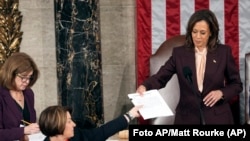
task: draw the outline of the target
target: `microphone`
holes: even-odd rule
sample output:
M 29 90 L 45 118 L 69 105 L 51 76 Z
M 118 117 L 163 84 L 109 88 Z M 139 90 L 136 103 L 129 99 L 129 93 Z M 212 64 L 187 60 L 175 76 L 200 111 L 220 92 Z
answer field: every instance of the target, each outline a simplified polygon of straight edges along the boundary
M 192 77 L 192 72 L 190 68 L 186 66 L 186 67 L 183 68 L 183 73 L 185 77 L 189 82 L 189 83 L 193 84 Z

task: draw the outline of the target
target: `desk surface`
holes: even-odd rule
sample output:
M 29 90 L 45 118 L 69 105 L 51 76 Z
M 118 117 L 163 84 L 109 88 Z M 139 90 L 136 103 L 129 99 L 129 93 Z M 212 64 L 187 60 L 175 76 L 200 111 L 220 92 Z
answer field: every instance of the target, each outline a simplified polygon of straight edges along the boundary
M 118 133 L 114 135 L 107 139 L 106 141 L 128 141 L 128 139 L 123 139 L 119 138 L 119 137 Z

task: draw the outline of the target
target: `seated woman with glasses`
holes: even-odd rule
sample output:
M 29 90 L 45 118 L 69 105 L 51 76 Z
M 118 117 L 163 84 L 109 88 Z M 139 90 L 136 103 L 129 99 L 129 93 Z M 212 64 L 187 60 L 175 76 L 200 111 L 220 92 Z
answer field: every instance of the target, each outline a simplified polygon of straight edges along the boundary
M 39 71 L 36 64 L 30 56 L 25 53 L 19 52 L 12 54 L 5 62 L 2 66 L 0 70 L 0 136 L 1 140 L 5 141 L 22 140 L 27 140 L 27 135 L 39 132 L 40 130 L 38 125 L 36 122 L 36 112 L 34 108 L 34 94 L 31 88 L 37 80 L 39 75 Z

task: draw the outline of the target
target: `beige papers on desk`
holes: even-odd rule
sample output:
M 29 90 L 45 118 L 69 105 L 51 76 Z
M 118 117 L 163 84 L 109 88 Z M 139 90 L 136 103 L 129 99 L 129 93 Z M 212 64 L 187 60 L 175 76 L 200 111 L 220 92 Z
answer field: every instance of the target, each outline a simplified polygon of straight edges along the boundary
M 46 136 L 40 132 L 39 133 L 28 135 L 29 141 L 43 141 L 44 140 Z
M 158 90 L 152 90 L 144 92 L 143 96 L 140 96 L 139 93 L 136 93 L 128 94 L 129 99 L 131 99 L 133 104 L 136 105 L 143 105 L 143 106 L 139 111 L 141 115 L 144 119 L 144 120 L 159 117 L 168 116 L 172 116 L 173 114 L 173 113 L 169 107 L 160 94 Z

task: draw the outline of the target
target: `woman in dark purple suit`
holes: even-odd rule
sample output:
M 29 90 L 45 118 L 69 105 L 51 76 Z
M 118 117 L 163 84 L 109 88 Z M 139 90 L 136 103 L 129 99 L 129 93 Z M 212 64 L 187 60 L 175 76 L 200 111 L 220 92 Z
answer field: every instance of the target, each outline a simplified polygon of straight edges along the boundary
M 172 55 L 160 69 L 157 73 L 153 75 L 146 80 L 137 88 L 137 92 L 141 94 L 147 90 L 154 89 L 159 89 L 164 87 L 175 73 L 177 75 L 180 91 L 180 99 L 175 111 L 175 119 L 174 124 L 234 124 L 232 113 L 229 102 L 234 98 L 239 95 L 243 88 L 238 69 L 232 54 L 231 46 L 222 44 L 219 41 L 219 25 L 216 17 L 214 13 L 207 9 L 196 11 L 190 18 L 188 22 L 186 34 L 186 41 L 184 45 L 179 47 L 175 47 L 172 52 Z
M 21 140 L 26 140 L 28 134 L 36 133 L 40 131 L 38 124 L 36 122 L 36 112 L 34 108 L 34 94 L 31 88 L 35 83 L 39 75 L 39 71 L 36 64 L 30 56 L 25 53 L 18 52 L 12 54 L 6 61 L 1 68 L 0 73 L 0 140 L 6 141 Z M 28 124 L 22 121 L 27 121 Z

